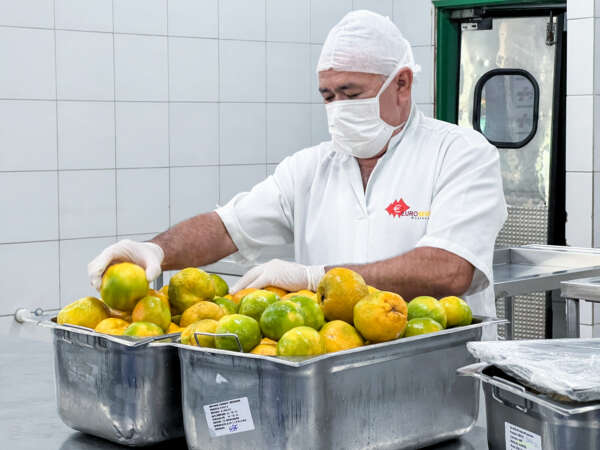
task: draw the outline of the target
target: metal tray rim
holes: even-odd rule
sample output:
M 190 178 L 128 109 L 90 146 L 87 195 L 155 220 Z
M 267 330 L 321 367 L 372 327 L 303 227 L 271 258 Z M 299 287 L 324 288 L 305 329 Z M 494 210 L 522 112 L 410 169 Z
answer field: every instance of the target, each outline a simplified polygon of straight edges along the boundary
M 461 327 L 445 329 L 434 334 L 429 334 L 403 338 L 342 351 L 311 357 L 286 358 L 252 354 L 220 349 L 200 347 L 187 345 L 175 342 L 158 342 L 153 345 L 169 345 L 174 346 L 184 351 L 188 351 L 239 357 L 239 358 L 258 359 L 266 360 L 281 365 L 297 368 L 317 363 L 323 360 L 342 357 L 352 354 L 388 347 L 397 346 L 401 344 L 409 344 L 416 341 L 435 339 L 447 335 L 456 334 L 459 332 L 491 325 L 497 325 L 507 323 L 507 320 L 493 317 L 481 316 L 474 316 L 474 318 L 481 320 L 481 322 Z

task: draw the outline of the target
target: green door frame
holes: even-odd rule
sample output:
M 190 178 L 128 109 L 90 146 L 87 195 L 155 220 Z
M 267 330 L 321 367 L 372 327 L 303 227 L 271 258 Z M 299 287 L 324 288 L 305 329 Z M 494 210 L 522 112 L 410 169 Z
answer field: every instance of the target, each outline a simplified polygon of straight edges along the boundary
M 537 4 L 564 3 L 565 0 L 431 0 L 436 9 L 437 25 L 436 41 L 435 94 L 435 114 L 437 119 L 457 124 L 457 110 L 459 67 L 460 32 L 458 23 L 450 20 L 452 10 L 484 6 Z

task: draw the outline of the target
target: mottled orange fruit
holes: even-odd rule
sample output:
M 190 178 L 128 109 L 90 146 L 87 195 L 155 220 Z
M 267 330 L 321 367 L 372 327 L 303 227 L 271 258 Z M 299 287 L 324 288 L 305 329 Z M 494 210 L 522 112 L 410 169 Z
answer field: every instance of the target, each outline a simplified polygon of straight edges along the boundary
M 357 303 L 354 307 L 354 325 L 364 338 L 374 343 L 392 340 L 402 337 L 405 332 L 407 324 L 408 307 L 403 298 L 397 294 L 390 292 L 382 291 L 369 295 Z
M 351 324 L 353 323 L 353 315 L 354 305 L 360 300 L 368 294 L 368 288 L 363 278 L 358 273 L 346 268 L 335 268 L 328 271 L 321 279 L 317 291 L 317 299 L 321 306 L 325 317 L 328 321 L 335 320 L 342 320 Z

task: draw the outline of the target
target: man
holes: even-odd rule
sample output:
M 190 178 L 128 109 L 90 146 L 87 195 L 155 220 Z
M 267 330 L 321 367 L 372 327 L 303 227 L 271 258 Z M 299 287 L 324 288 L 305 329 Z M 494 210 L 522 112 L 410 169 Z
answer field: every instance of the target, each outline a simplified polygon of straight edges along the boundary
M 273 260 L 250 270 L 231 290 L 274 285 L 291 290 L 306 288 L 315 290 L 321 277 L 332 266 L 346 266 L 361 274 L 367 283 L 380 289 L 398 292 L 408 301 L 418 295 L 465 295 L 475 314 L 495 315 L 492 281 L 492 261 L 494 240 L 506 217 L 497 150 L 475 131 L 424 117 L 412 102 L 411 91 L 414 74 L 417 70 L 409 44 L 390 20 L 369 11 L 355 11 L 348 14 L 331 30 L 323 47 L 317 69 L 320 91 L 323 96 L 332 140 L 298 152 L 282 161 L 272 175 L 248 192 L 238 194 L 225 206 L 182 222 L 146 243 L 121 241 L 105 249 L 88 267 L 92 284 L 98 289 L 104 269 L 113 262 L 128 260 L 145 267 L 148 279 L 154 279 L 161 271 L 209 264 L 236 252 L 239 261 L 254 262 L 263 247 L 294 243 L 296 263 Z

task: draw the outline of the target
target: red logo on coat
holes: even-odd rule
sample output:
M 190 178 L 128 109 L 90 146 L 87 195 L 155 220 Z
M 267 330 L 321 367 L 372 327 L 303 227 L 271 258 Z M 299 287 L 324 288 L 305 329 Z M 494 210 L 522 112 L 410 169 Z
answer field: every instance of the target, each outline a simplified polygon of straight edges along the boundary
M 403 215 L 406 211 L 410 209 L 410 207 L 406 204 L 402 198 L 398 200 L 396 200 L 389 205 L 386 209 L 386 210 L 391 216 L 395 217 L 399 217 Z

